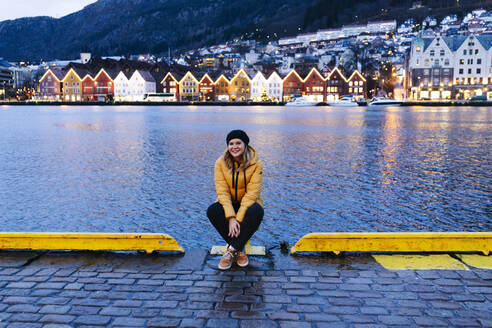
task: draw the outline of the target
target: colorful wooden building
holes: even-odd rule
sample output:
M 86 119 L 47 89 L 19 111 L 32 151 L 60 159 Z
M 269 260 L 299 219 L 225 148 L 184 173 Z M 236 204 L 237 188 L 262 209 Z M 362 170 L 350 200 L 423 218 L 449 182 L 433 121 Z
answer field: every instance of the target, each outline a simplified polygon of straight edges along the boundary
M 98 101 L 112 101 L 114 98 L 114 82 L 111 76 L 106 70 L 102 68 L 97 74 L 94 78 L 94 90 L 92 96 L 93 100 Z
M 63 97 L 63 101 L 81 101 L 83 95 L 82 84 L 82 80 L 81 76 L 85 77 L 89 71 L 77 69 L 77 72 L 74 68 L 70 68 L 70 69 L 66 74 L 62 81 L 63 86 L 62 93 Z
M 312 68 L 304 80 L 304 95 L 313 101 L 321 102 L 325 101 L 325 80 L 316 68 Z
M 162 92 L 165 93 L 169 93 L 174 95 L 175 99 L 174 101 L 179 101 L 180 97 L 179 86 L 179 82 L 177 73 L 168 72 L 164 77 L 161 82 L 162 88 Z
M 338 100 L 346 94 L 346 89 L 347 81 L 345 77 L 338 68 L 334 68 L 330 73 L 326 81 L 326 101 L 331 101 Z
M 61 100 L 62 96 L 62 81 L 65 75 L 63 71 L 56 69 L 48 69 L 39 80 L 38 95 L 41 100 L 52 101 L 56 101 Z
M 288 101 L 293 97 L 302 95 L 302 94 L 304 90 L 304 82 L 303 80 L 295 70 L 293 70 L 283 78 L 283 99 L 284 101 Z
M 192 73 L 188 71 L 179 82 L 180 101 L 199 101 L 199 82 Z
M 229 92 L 231 102 L 232 101 L 245 101 L 251 98 L 251 80 L 245 71 L 242 68 L 232 79 L 230 83 Z
M 219 101 L 229 101 L 230 99 L 229 93 L 230 83 L 229 79 L 224 75 L 223 74 L 219 76 L 219 77 L 215 82 L 215 92 L 216 100 Z
M 82 79 L 82 101 L 94 101 L 93 94 L 94 96 L 94 91 L 95 87 L 94 80 L 90 73 L 87 73 Z
M 215 84 L 212 79 L 208 74 L 203 75 L 203 76 L 199 82 L 199 100 L 202 101 L 215 101 Z
M 357 98 L 365 98 L 367 93 L 367 89 L 366 80 L 357 70 L 352 73 L 352 74 L 347 80 L 347 92 Z

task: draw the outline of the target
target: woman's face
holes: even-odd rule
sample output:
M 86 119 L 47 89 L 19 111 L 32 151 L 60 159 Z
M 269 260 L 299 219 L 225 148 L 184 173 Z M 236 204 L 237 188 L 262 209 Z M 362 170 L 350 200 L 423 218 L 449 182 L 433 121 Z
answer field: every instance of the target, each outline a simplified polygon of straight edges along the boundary
M 238 159 L 241 157 L 245 150 L 245 143 L 240 139 L 236 138 L 230 140 L 228 146 L 229 153 L 236 159 Z

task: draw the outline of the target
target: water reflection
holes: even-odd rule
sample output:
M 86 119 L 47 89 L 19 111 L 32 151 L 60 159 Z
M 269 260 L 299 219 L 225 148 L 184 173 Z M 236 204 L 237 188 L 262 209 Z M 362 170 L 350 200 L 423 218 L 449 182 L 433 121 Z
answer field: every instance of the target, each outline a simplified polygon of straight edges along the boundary
M 0 215 L 5 230 L 50 231 L 164 232 L 171 234 L 187 247 L 206 247 L 220 240 L 205 218 L 205 208 L 215 200 L 213 180 L 213 162 L 225 149 L 225 135 L 230 129 L 239 128 L 246 130 L 265 164 L 264 187 L 263 194 L 267 213 L 259 232 L 255 236 L 257 243 L 272 245 L 283 239 L 292 244 L 303 234 L 315 231 L 489 231 L 492 227 L 490 196 L 492 110 L 488 108 L 410 108 L 390 107 L 382 109 L 320 107 L 296 109 L 281 107 L 87 107 L 67 107 L 61 109 L 53 107 L 7 108 L 0 113 L 0 152 L 2 159 L 0 163 Z

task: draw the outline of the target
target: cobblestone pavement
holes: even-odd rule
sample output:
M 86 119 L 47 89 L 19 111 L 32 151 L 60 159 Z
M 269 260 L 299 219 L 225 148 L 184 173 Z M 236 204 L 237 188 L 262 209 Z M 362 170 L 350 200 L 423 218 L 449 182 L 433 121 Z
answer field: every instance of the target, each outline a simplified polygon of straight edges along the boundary
M 111 253 L 35 252 L 0 252 L 0 327 L 85 327 L 89 326 L 122 327 L 297 327 L 416 327 L 492 327 L 492 271 L 473 269 L 466 271 L 439 270 L 389 271 L 377 264 L 370 255 L 322 256 L 290 256 L 273 249 L 266 257 L 252 258 L 249 268 L 222 272 L 215 270 L 219 257 L 211 256 L 202 250 L 193 250 L 182 256 Z

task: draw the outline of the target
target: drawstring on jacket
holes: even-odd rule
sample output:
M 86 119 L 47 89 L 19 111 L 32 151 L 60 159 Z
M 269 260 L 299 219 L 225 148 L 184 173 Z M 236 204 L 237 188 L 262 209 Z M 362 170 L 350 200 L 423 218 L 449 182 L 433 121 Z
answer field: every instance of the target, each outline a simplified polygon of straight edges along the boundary
M 232 187 L 235 188 L 235 199 L 234 199 L 237 203 L 238 199 L 237 201 L 238 195 L 237 197 L 238 189 L 238 179 L 240 171 L 240 165 L 238 162 L 238 167 L 237 174 L 235 171 L 235 162 L 236 164 L 235 160 L 233 163 L 232 174 Z M 245 168 L 243 169 L 244 179 L 245 193 L 247 193 L 246 177 Z M 236 173 L 236 177 L 235 178 L 235 173 Z

